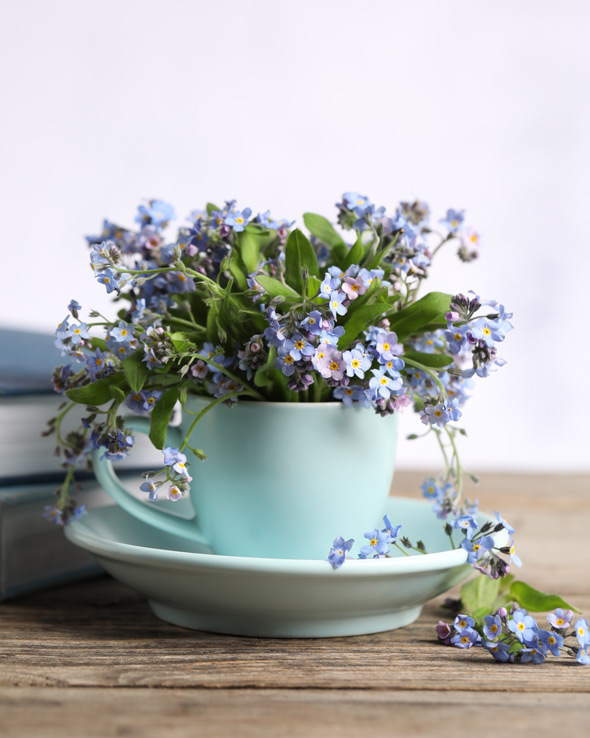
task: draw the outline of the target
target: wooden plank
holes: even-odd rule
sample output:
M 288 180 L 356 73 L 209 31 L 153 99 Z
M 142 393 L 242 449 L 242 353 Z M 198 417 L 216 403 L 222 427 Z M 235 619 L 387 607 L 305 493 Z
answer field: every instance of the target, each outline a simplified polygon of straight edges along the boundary
M 333 690 L 198 690 L 74 689 L 52 690 L 36 688 L 14 689 L 2 688 L 0 694 L 3 738 L 61 738 L 68 736 L 95 738 L 112 735 L 142 738 L 192 738 L 197 735 L 201 738 L 230 735 L 240 738 L 261 738 L 283 736 L 290 738 L 324 738 L 328 735 L 350 738 L 367 735 L 436 736 L 440 738 L 470 738 L 474 735 L 509 735 L 513 738 L 552 738 L 556 735 L 566 735 L 570 738 L 586 738 L 589 696 L 576 694 L 509 694 L 491 691 L 480 697 L 464 691 L 440 694 L 422 690 L 408 693 L 385 690 L 350 690 L 344 693 Z
M 480 649 L 467 651 L 439 646 L 432 627 L 443 614 L 439 608 L 442 597 L 427 606 L 418 622 L 402 630 L 354 638 L 295 640 L 234 638 L 179 629 L 155 619 L 142 597 L 107 578 L 43 593 L 0 605 L 0 685 L 30 687 L 170 687 L 220 689 L 260 688 L 349 690 L 360 686 L 368 690 L 430 691 L 448 695 L 450 690 L 562 693 L 572 690 L 582 693 L 590 692 L 590 670 L 562 658 L 538 667 L 528 665 L 498 666 Z M 589 476 L 486 475 L 477 493 L 483 509 L 497 509 L 517 527 L 519 551 L 525 560 L 523 577 L 543 590 L 557 590 L 590 615 L 590 595 L 587 584 L 588 552 L 586 534 L 590 513 Z M 396 476 L 397 494 L 417 495 L 422 475 L 407 473 Z
M 181 629 L 156 619 L 143 599 L 122 585 L 106 579 L 64 589 L 62 602 L 57 591 L 4 605 L 2 612 L 3 632 L 0 636 L 0 686 L 64 686 L 209 687 L 348 688 L 352 687 L 441 690 L 464 689 L 473 690 L 590 691 L 590 669 L 577 668 L 574 681 L 565 661 L 539 667 L 523 665 L 499 667 L 481 649 L 462 650 L 438 645 L 433 626 L 441 615 L 440 598 L 427 606 L 419 621 L 398 631 L 349 638 L 292 640 L 229 637 Z M 581 598 L 580 605 L 590 611 L 590 597 Z

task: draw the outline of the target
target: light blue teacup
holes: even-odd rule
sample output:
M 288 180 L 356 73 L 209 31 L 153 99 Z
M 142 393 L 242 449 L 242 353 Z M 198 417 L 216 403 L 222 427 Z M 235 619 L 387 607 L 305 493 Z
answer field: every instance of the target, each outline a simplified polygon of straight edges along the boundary
M 392 478 L 397 437 L 397 414 L 381 418 L 371 409 L 346 407 L 340 402 L 316 403 L 257 402 L 240 400 L 233 408 L 222 404 L 213 408 L 198 423 L 189 440 L 190 446 L 200 448 L 207 454 L 207 460 L 201 463 L 189 450 L 187 454 L 192 478 L 190 496 L 196 517 L 184 518 L 136 499 L 126 491 L 114 473 L 111 462 L 99 458 L 101 451 L 95 452 L 93 458 L 96 476 L 105 489 L 126 511 L 157 528 L 206 545 L 216 554 L 272 558 L 325 559 L 336 536 L 356 537 L 381 523 Z M 180 427 L 168 428 L 167 445 L 177 448 L 195 416 L 184 414 Z M 128 418 L 128 426 L 145 433 L 149 431 L 149 418 Z M 193 412 L 202 409 L 211 400 L 192 396 L 187 407 Z

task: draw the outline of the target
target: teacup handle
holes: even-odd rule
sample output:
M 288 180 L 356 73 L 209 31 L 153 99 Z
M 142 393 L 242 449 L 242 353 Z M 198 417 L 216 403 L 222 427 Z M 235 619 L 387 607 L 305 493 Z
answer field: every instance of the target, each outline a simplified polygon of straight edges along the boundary
M 195 514 L 190 518 L 180 516 L 173 512 L 153 507 L 143 503 L 131 495 L 120 482 L 114 470 L 110 460 L 100 458 L 103 449 L 95 449 L 92 455 L 94 471 L 97 479 L 107 493 L 125 510 L 136 518 L 161 530 L 195 542 L 207 545 L 206 541 L 194 522 Z M 126 417 L 125 422 L 127 427 L 149 435 L 150 419 L 139 417 Z M 170 427 L 167 432 L 167 441 L 175 445 L 179 445 L 181 441 L 180 428 Z

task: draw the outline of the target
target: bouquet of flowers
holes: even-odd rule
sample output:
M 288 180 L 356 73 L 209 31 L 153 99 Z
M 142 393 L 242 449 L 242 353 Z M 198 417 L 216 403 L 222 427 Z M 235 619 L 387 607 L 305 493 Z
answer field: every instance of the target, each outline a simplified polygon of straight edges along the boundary
M 342 401 L 386 416 L 411 406 L 438 439 L 448 464 L 442 481 L 428 480 L 424 488 L 442 514 L 463 510 L 462 471 L 455 444 L 456 426 L 475 377 L 486 377 L 505 362 L 496 355 L 496 346 L 512 327 L 503 305 L 474 295 L 418 294 L 439 249 L 454 242 L 460 259 L 470 261 L 477 256 L 479 234 L 464 225 L 464 211 L 449 210 L 437 228 L 429 224 L 429 208 L 424 202 L 402 202 L 391 216 L 358 193 L 348 191 L 337 205 L 337 221 L 343 232 L 353 233 L 349 244 L 325 217 L 307 212 L 303 217 L 310 239 L 290 221 L 274 219 L 268 211 L 253 218 L 251 209 L 238 209 L 234 200 L 191 213 L 188 224 L 167 239 L 166 232 L 175 213 L 169 204 L 154 199 L 139 207 L 134 231 L 105 221 L 100 235 L 88 237 L 91 264 L 95 277 L 120 306 L 115 321 L 91 311 L 92 323 L 81 322 L 79 303 L 71 301 L 68 316 L 57 327 L 56 344 L 68 361 L 53 372 L 54 387 L 70 401 L 49 425 L 57 434 L 58 448 L 68 472 L 54 515 L 63 521 L 78 512 L 66 492 L 76 463 L 101 446 L 107 459 L 120 459 L 130 452 L 134 439 L 119 411 L 125 405 L 135 413 L 151 413 L 151 441 L 161 449 L 174 406 L 192 393 L 211 398 L 211 406 L 243 399 L 300 402 Z M 172 500 L 185 493 L 190 475 L 182 452 L 182 448 L 167 450 L 160 475 L 150 475 L 143 488 L 155 499 L 164 480 Z M 63 437 L 60 431 L 61 421 L 77 402 L 89 407 L 83 426 Z M 92 328 L 102 328 L 103 337 L 91 336 Z M 192 448 L 200 459 L 205 452 Z
M 56 333 L 56 344 L 67 359 L 52 375 L 55 388 L 66 400 L 46 432 L 56 434 L 58 451 L 67 472 L 55 506 L 47 509 L 47 517 L 62 524 L 84 512 L 68 495 L 76 464 L 87 462 L 91 451 L 102 448 L 104 459 L 121 459 L 130 453 L 134 439 L 120 410 L 150 415 L 150 440 L 163 452 L 162 469 L 147 473 L 141 488 L 155 501 L 165 487 L 168 499 L 182 498 L 191 480 L 185 449 L 204 459 L 204 450 L 188 446 L 193 427 L 216 404 L 243 401 L 321 402 L 337 401 L 385 416 L 411 408 L 439 442 L 446 468 L 438 479 L 427 479 L 422 487 L 455 547 L 453 532 L 458 531 L 470 563 L 494 582 L 507 574 L 511 563 L 520 564 L 512 545 L 497 549 L 492 532 L 513 529 L 501 518 L 478 529 L 476 505 L 463 497 L 463 473 L 455 440 L 465 431 L 457 425 L 474 383 L 504 365 L 496 350 L 512 327 L 504 305 L 472 293 L 454 295 L 420 291 L 437 254 L 443 247 L 454 247 L 464 263 L 478 257 L 479 233 L 465 225 L 463 211 L 449 209 L 444 217 L 432 225 L 428 206 L 422 201 L 403 202 L 390 214 L 357 192 L 347 192 L 337 204 L 336 227 L 321 215 L 307 213 L 302 217 L 309 236 L 289 221 L 239 208 L 234 200 L 192 212 L 187 223 L 168 236 L 174 210 L 168 203 L 153 199 L 139 206 L 134 230 L 105 221 L 100 235 L 88 237 L 92 271 L 120 308 L 114 320 L 91 310 L 89 323 L 80 320 L 81 306 L 73 299 Z M 163 447 L 174 406 L 195 394 L 209 399 L 178 448 Z M 360 556 L 388 557 L 390 546 L 425 553 L 424 544 L 397 537 L 400 529 L 385 519 L 386 529 L 369 532 Z M 484 623 L 481 603 L 474 603 L 482 622 L 456 626 L 455 644 L 464 647 L 485 641 L 493 655 L 517 654 L 527 646 L 522 640 L 494 652 L 489 622 Z M 78 429 L 62 434 L 62 421 L 75 404 L 85 405 L 87 413 Z M 353 541 L 336 538 L 328 559 L 335 568 L 344 564 Z M 514 608 L 526 606 L 526 598 L 513 596 Z M 501 591 L 495 589 L 487 613 Z

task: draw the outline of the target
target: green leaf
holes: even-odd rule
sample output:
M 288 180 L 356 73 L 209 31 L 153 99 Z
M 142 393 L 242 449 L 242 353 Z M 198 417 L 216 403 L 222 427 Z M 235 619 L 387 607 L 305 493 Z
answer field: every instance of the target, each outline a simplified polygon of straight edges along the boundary
M 461 599 L 465 608 L 469 613 L 473 614 L 484 609 L 491 610 L 498 595 L 500 587 L 500 579 L 493 580 L 485 576 L 480 575 L 464 584 L 461 589 Z
M 109 390 L 113 399 L 119 404 L 125 401 L 126 397 L 127 397 L 127 393 L 120 388 L 115 385 L 110 385 Z
M 341 265 L 341 269 L 345 270 L 353 264 L 359 264 L 364 254 L 364 247 L 359 234 L 355 242 L 348 252 L 344 260 Z
M 548 612 L 559 607 L 572 610 L 578 613 L 581 612 L 577 608 L 563 600 L 561 597 L 555 594 L 549 594 L 539 591 L 522 581 L 513 581 L 510 587 L 510 596 L 514 600 L 522 607 L 533 612 Z
M 270 349 L 268 358 L 265 364 L 257 370 L 254 376 L 254 384 L 258 387 L 271 387 L 274 383 L 274 362 L 277 355 L 277 349 L 273 345 Z
M 312 235 L 316 237 L 331 248 L 337 261 L 341 261 L 346 258 L 347 248 L 346 243 L 334 228 L 330 222 L 323 216 L 311 213 L 304 213 L 303 218 L 305 225 Z
M 229 270 L 240 290 L 244 290 L 248 289 L 247 278 L 245 271 L 245 268 L 242 261 L 237 252 L 232 252 L 229 266 Z
M 92 337 L 91 340 L 91 346 L 93 351 L 97 348 L 102 352 L 106 350 L 106 343 L 105 339 L 100 338 L 96 337 Z
M 149 437 L 156 449 L 163 449 L 165 443 L 167 430 L 169 425 L 173 410 L 179 396 L 179 392 L 178 387 L 172 387 L 164 392 L 152 410 Z
M 215 211 L 218 211 L 222 209 L 216 205 L 208 202 L 206 206 L 207 214 L 210 215 Z
M 321 285 L 321 280 L 314 276 L 310 275 L 308 279 L 307 290 L 307 298 L 314 298 L 318 293 L 320 289 Z
M 207 337 L 208 341 L 216 345 L 219 341 L 219 335 L 217 321 L 219 310 L 219 300 L 213 300 L 209 306 L 209 309 L 207 315 Z
M 184 353 L 195 347 L 195 343 L 191 340 L 189 336 L 182 332 L 176 332 L 170 335 L 171 340 L 174 346 L 179 353 Z
M 122 375 L 113 375 L 108 377 L 101 379 L 79 388 L 74 388 L 66 391 L 67 397 L 74 402 L 82 404 L 99 406 L 111 400 L 112 398 L 110 387 L 114 385 L 119 386 L 125 384 L 125 377 Z
M 290 297 L 298 297 L 298 293 L 290 287 L 286 285 L 274 278 L 264 274 L 259 274 L 256 278 L 256 280 L 260 285 L 269 295 L 272 298 L 279 296 Z
M 256 272 L 260 264 L 260 255 L 258 239 L 252 231 L 245 231 L 237 234 L 237 247 L 248 273 Z
M 128 384 L 132 391 L 138 393 L 143 387 L 148 375 L 148 371 L 146 366 L 141 359 L 139 353 L 135 353 L 122 361 L 122 367 Z
M 382 303 L 369 304 L 364 305 L 351 314 L 344 324 L 345 331 L 338 341 L 338 346 L 341 350 L 345 348 L 369 325 L 373 323 L 387 311 L 389 306 Z
M 302 269 L 306 268 L 309 275 L 319 278 L 319 268 L 315 252 L 310 242 L 300 229 L 294 229 L 289 236 L 285 248 L 285 279 L 287 283 L 301 295 L 303 292 L 303 278 Z
M 419 352 L 410 350 L 406 350 L 404 354 L 401 358 L 407 358 L 413 361 L 415 361 L 425 366 L 433 368 L 442 368 L 448 366 L 453 363 L 453 358 L 443 354 L 432 354 Z
M 432 322 L 438 323 L 443 322 L 445 313 L 449 311 L 451 295 L 437 292 L 431 292 L 419 300 L 390 316 L 390 328 L 397 333 L 398 339 L 402 340 L 419 331 Z

